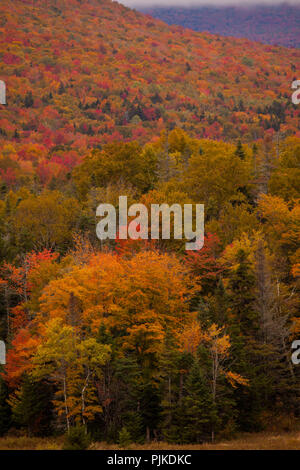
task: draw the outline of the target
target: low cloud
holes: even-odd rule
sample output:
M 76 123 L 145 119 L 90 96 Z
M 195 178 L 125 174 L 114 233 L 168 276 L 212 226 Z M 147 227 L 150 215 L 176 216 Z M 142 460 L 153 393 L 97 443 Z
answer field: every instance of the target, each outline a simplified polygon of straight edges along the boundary
M 269 5 L 271 6 L 277 4 L 277 5 L 285 3 L 292 5 L 296 5 L 300 6 L 300 0 L 289 0 L 285 1 L 281 0 L 246 0 L 241 4 L 241 0 L 117 0 L 127 6 L 132 7 L 137 7 L 162 6 L 160 7 L 169 6 L 187 7 L 210 6 L 242 6 L 247 7 L 255 5 Z

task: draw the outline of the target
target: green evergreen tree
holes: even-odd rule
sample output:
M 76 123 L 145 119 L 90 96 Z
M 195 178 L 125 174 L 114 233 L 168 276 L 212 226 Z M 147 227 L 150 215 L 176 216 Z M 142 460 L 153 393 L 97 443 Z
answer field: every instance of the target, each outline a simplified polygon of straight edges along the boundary
M 91 443 L 91 437 L 90 435 L 86 433 L 86 430 L 85 426 L 80 425 L 76 425 L 76 426 L 71 427 L 69 431 L 65 436 L 63 448 L 63 450 L 87 450 L 89 447 Z
M 29 436 L 48 435 L 51 431 L 52 405 L 52 387 L 47 383 L 43 381 L 37 382 L 33 381 L 30 377 L 25 376 L 20 391 L 13 401 L 12 411 L 13 415 L 13 420 L 15 424 L 26 428 Z
M 8 388 L 5 382 L 1 377 L 0 379 L 0 436 L 2 436 L 9 430 L 11 423 L 11 410 L 9 405 L 7 401 L 8 399 Z
M 143 381 L 141 372 L 141 368 L 136 359 L 131 355 L 129 354 L 124 357 L 115 359 L 114 363 L 115 373 L 115 385 L 118 396 L 118 409 L 119 415 L 115 421 L 118 425 L 117 434 L 121 427 L 125 426 L 131 437 L 134 442 L 142 443 L 145 438 L 145 428 L 141 411 L 141 403 L 142 385 Z
M 168 333 L 165 343 L 165 349 L 161 356 L 159 366 L 162 381 L 161 384 L 161 430 L 163 439 L 171 443 L 184 443 L 184 437 L 182 432 L 186 416 L 186 410 L 184 405 L 185 389 L 185 384 L 186 376 L 193 362 L 193 358 L 191 354 L 184 352 L 178 351 L 178 347 L 172 335 Z
M 146 433 L 146 439 L 148 443 L 152 437 L 156 437 L 160 419 L 161 408 L 161 404 L 159 390 L 157 386 L 151 381 L 150 381 L 143 384 L 142 388 L 141 399 L 141 414 L 143 421 L 143 426 Z
M 120 447 L 125 448 L 129 448 L 129 447 L 132 442 L 131 436 L 126 427 L 124 425 L 123 428 L 119 431 L 119 435 L 118 442 L 120 446 Z
M 240 140 L 238 140 L 235 152 L 235 155 L 239 157 L 241 160 L 245 160 L 245 154 L 242 144 Z
M 255 278 L 245 252 L 241 249 L 237 254 L 237 260 L 238 266 L 230 275 L 228 288 L 230 293 L 229 296 L 232 315 L 235 323 L 239 325 L 242 334 L 248 335 L 252 332 L 257 331 L 258 327 L 258 316 L 254 308 L 254 302 L 255 298 L 254 294 L 255 282 Z
M 187 442 L 193 442 L 198 443 L 205 442 L 210 440 L 213 426 L 216 420 L 216 410 L 213 401 L 211 392 L 209 385 L 202 372 L 199 363 L 195 362 L 191 370 L 187 379 L 186 386 L 185 406 L 186 410 L 186 424 L 184 430 L 185 438 Z

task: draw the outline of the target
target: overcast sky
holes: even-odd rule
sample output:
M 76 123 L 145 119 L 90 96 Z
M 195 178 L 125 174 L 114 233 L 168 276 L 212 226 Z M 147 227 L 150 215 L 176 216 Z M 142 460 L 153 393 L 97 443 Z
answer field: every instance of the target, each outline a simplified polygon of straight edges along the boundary
M 170 5 L 183 6 L 193 6 L 210 5 L 208 6 L 217 5 L 221 6 L 228 5 L 236 5 L 240 6 L 259 5 L 265 4 L 270 5 L 285 3 L 293 4 L 300 6 L 300 0 L 288 0 L 284 2 L 281 0 L 223 0 L 118 0 L 119 2 L 130 7 L 154 6 L 166 6 Z

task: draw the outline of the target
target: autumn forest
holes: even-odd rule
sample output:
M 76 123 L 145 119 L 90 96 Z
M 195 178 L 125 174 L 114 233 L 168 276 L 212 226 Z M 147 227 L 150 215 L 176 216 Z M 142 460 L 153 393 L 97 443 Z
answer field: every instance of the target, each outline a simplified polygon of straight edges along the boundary
M 196 444 L 234 438 L 238 433 L 296 429 L 300 419 L 300 365 L 293 364 L 291 344 L 300 337 L 299 290 L 300 264 L 300 105 L 293 104 L 291 85 L 299 76 L 300 50 L 193 31 L 169 25 L 110 0 L 8 0 L 0 4 L 0 79 L 6 83 L 7 103 L 0 108 L 0 339 L 6 343 L 6 365 L 0 365 L 0 435 L 63 436 L 126 445 L 160 440 L 172 444 Z M 205 241 L 201 251 L 186 251 L 184 240 L 100 240 L 96 237 L 96 207 L 101 203 L 111 203 L 118 209 L 119 195 L 126 195 L 129 204 L 205 204 Z

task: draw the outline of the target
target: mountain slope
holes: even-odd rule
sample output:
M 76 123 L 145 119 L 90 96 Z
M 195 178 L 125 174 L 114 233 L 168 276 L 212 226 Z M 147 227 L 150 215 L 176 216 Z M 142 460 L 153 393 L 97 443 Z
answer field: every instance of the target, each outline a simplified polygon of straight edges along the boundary
M 211 33 L 240 38 L 247 38 L 254 41 L 258 41 L 266 44 L 281 45 L 287 47 L 300 47 L 300 6 L 294 5 L 282 4 L 280 5 L 254 5 L 251 7 L 239 6 L 216 7 L 205 6 L 201 7 L 187 8 L 174 6 L 168 7 L 155 7 L 143 8 L 140 10 L 171 25 L 175 24 L 198 31 L 206 31 Z
M 33 159 L 32 154 L 39 152 L 53 157 L 54 149 L 68 155 L 68 166 L 74 165 L 78 154 L 83 154 L 88 147 L 119 139 L 137 139 L 142 142 L 158 134 L 166 126 L 180 126 L 193 135 L 202 137 L 251 140 L 262 136 L 266 129 L 276 129 L 280 119 L 282 132 L 298 133 L 299 108 L 291 104 L 291 83 L 295 76 L 300 57 L 300 51 L 262 45 L 241 39 L 224 38 L 204 33 L 197 33 L 177 27 L 172 27 L 109 0 L 41 0 L 33 1 L 10 0 L 0 4 L 0 78 L 7 83 L 7 105 L 0 106 L 0 146 L 10 143 L 24 159 Z M 60 157 L 56 157 L 56 164 L 60 165 Z

